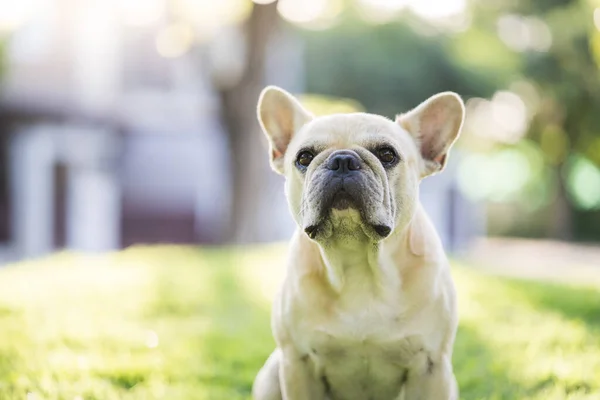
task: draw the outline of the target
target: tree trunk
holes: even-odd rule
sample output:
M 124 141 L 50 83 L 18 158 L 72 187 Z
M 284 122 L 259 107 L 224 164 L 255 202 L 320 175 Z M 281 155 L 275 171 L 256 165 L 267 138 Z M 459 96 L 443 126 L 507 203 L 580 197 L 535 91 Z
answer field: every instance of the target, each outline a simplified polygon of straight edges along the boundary
M 574 213 L 573 206 L 569 201 L 565 179 L 567 179 L 564 173 L 565 163 L 569 160 L 564 160 L 556 166 L 557 178 L 557 195 L 554 203 L 552 206 L 552 213 L 550 217 L 550 237 L 561 240 L 569 241 L 573 240 L 575 228 Z M 587 115 L 595 111 L 589 106 L 593 104 L 593 100 L 587 92 L 583 91 L 576 98 L 568 102 L 568 107 L 565 113 L 565 119 L 563 123 L 563 130 L 569 134 L 570 141 L 574 146 L 578 141 L 582 131 L 581 124 L 585 119 Z
M 561 175 L 561 167 L 558 167 L 557 192 L 556 198 L 551 208 L 551 214 L 549 228 L 549 236 L 556 239 L 568 241 L 573 239 L 573 213 L 571 204 L 569 202 L 564 180 Z
M 243 27 L 246 41 L 246 58 L 243 73 L 234 84 L 219 88 L 222 120 L 227 132 L 230 158 L 230 195 L 231 199 L 228 225 L 225 240 L 229 242 L 250 242 L 260 240 L 256 235 L 261 232 L 259 206 L 263 201 L 262 197 L 268 190 L 266 178 L 269 170 L 265 139 L 261 133 L 256 116 L 256 104 L 265 80 L 265 68 L 268 43 L 279 28 L 279 19 L 276 7 L 277 2 L 266 5 L 253 4 L 252 13 Z

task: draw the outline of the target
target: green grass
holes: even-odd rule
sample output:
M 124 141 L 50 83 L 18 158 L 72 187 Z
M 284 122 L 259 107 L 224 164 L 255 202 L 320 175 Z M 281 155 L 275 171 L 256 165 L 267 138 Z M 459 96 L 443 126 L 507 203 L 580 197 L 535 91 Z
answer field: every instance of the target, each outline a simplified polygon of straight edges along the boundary
M 283 274 L 284 249 L 278 245 L 232 251 L 175 247 L 138 248 L 107 256 L 96 257 L 59 254 L 44 260 L 16 265 L 0 270 L 0 400 L 27 399 L 104 400 L 117 399 L 220 400 L 249 399 L 252 379 L 273 346 L 269 323 L 270 301 Z M 485 276 L 461 266 L 454 266 L 462 320 L 453 357 L 462 399 L 534 399 L 538 400 L 600 399 L 600 294 L 596 289 L 516 281 Z

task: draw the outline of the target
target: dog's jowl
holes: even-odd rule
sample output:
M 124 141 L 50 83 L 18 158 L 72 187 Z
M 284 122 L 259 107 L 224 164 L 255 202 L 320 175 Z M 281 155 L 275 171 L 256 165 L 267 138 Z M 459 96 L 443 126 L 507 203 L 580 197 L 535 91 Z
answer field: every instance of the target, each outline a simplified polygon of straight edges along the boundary
M 257 116 L 270 145 L 270 159 L 273 169 L 286 177 L 285 188 L 290 210 L 297 225 L 290 248 L 286 277 L 273 306 L 272 324 L 277 346 L 256 377 L 252 393 L 256 400 L 453 400 L 458 398 L 451 360 L 457 322 L 455 294 L 447 260 L 438 236 L 419 202 L 418 187 L 422 179 L 443 169 L 451 146 L 459 134 L 464 118 L 464 102 L 455 94 L 447 92 L 433 96 L 414 109 L 392 120 L 372 114 L 360 113 L 313 117 L 292 95 L 277 87 L 268 87 L 260 95 Z

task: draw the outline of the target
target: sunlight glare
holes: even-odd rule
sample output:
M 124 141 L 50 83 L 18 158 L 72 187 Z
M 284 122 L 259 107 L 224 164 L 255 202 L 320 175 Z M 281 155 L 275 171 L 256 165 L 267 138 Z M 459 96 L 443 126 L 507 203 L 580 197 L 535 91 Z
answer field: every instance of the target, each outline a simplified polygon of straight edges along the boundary
M 382 12 L 388 11 L 389 12 L 393 12 L 398 11 L 404 8 L 409 4 L 411 0 L 358 0 L 361 4 L 368 7 L 377 9 Z
M 438 25 L 445 25 L 454 30 L 461 30 L 463 26 L 470 23 L 469 19 L 465 18 L 466 10 L 466 0 L 358 0 L 358 6 L 360 7 L 362 17 L 372 23 L 386 23 L 396 17 L 398 13 L 406 9 L 409 9 L 418 16 Z
M 158 347 L 159 343 L 159 338 L 156 332 L 150 330 L 150 331 L 147 332 L 146 337 L 145 343 L 148 348 L 154 348 Z
M 158 34 L 156 40 L 156 48 L 159 55 L 165 58 L 177 58 L 189 51 L 193 43 L 194 35 L 193 29 L 189 25 L 181 23 L 173 24 L 161 30 Z
M 388 22 L 397 16 L 397 14 L 406 8 L 411 0 L 358 0 L 357 5 L 359 7 L 361 18 L 371 23 L 378 24 L 382 24 Z
M 260 253 L 253 253 L 240 259 L 240 266 L 237 270 L 239 274 L 239 282 L 256 301 L 265 305 L 270 305 L 275 297 L 284 279 L 286 269 L 281 267 L 285 260 L 285 251 L 286 245 L 282 243 L 276 243 L 270 246 L 265 247 L 265 251 Z
M 0 0 L 0 31 L 13 31 L 17 29 L 27 22 L 32 16 L 35 10 L 37 9 L 39 1 L 33 0 Z
M 432 20 L 438 20 L 462 14 L 466 9 L 466 0 L 412 0 L 409 6 L 412 11 L 419 16 L 425 19 Z
M 84 356 L 78 356 L 77 359 L 77 365 L 80 370 L 84 371 L 88 370 L 90 366 L 89 363 L 88 359 Z
M 164 0 L 122 0 L 117 3 L 120 10 L 122 20 L 124 24 L 131 26 L 143 26 L 150 25 L 157 22 L 162 15 L 165 8 Z
M 319 29 L 329 27 L 340 13 L 342 8 L 341 0 L 280 0 L 277 6 L 278 11 L 283 18 L 292 23 L 301 25 L 307 28 Z
M 210 41 L 219 30 L 223 26 L 239 24 L 247 18 L 251 10 L 252 2 L 245 0 L 221 0 L 217 1 L 209 0 L 172 0 L 172 11 L 175 18 L 190 22 L 193 26 L 195 31 L 197 40 L 202 41 Z

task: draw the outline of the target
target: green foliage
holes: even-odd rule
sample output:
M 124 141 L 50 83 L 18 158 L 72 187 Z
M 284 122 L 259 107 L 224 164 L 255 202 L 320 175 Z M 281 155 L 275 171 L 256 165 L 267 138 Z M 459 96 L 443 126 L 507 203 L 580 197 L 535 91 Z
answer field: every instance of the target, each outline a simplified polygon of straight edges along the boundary
M 397 22 L 376 26 L 371 26 L 349 16 L 342 24 L 326 32 L 305 32 L 306 44 L 306 62 L 308 91 L 358 100 L 368 111 L 392 117 L 399 113 L 409 110 L 428 97 L 440 91 L 452 90 L 468 96 L 485 96 L 493 93 L 493 73 L 483 74 L 474 68 L 458 63 L 456 59 L 450 56 L 451 42 L 444 37 L 425 37 L 418 34 L 404 23 Z
M 283 274 L 284 250 L 278 246 L 233 250 L 172 247 L 132 249 L 109 256 L 88 257 L 64 254 L 39 261 L 6 268 L 0 271 L 0 393 L 3 400 L 31 399 L 58 400 L 196 399 L 216 400 L 248 399 L 253 378 L 273 347 L 269 320 L 270 300 Z M 518 400 L 579 399 L 597 399 L 600 395 L 600 293 L 592 289 L 516 281 L 484 276 L 465 267 L 455 266 L 454 270 L 459 296 L 461 319 L 454 356 L 455 370 L 464 400 L 495 399 Z

